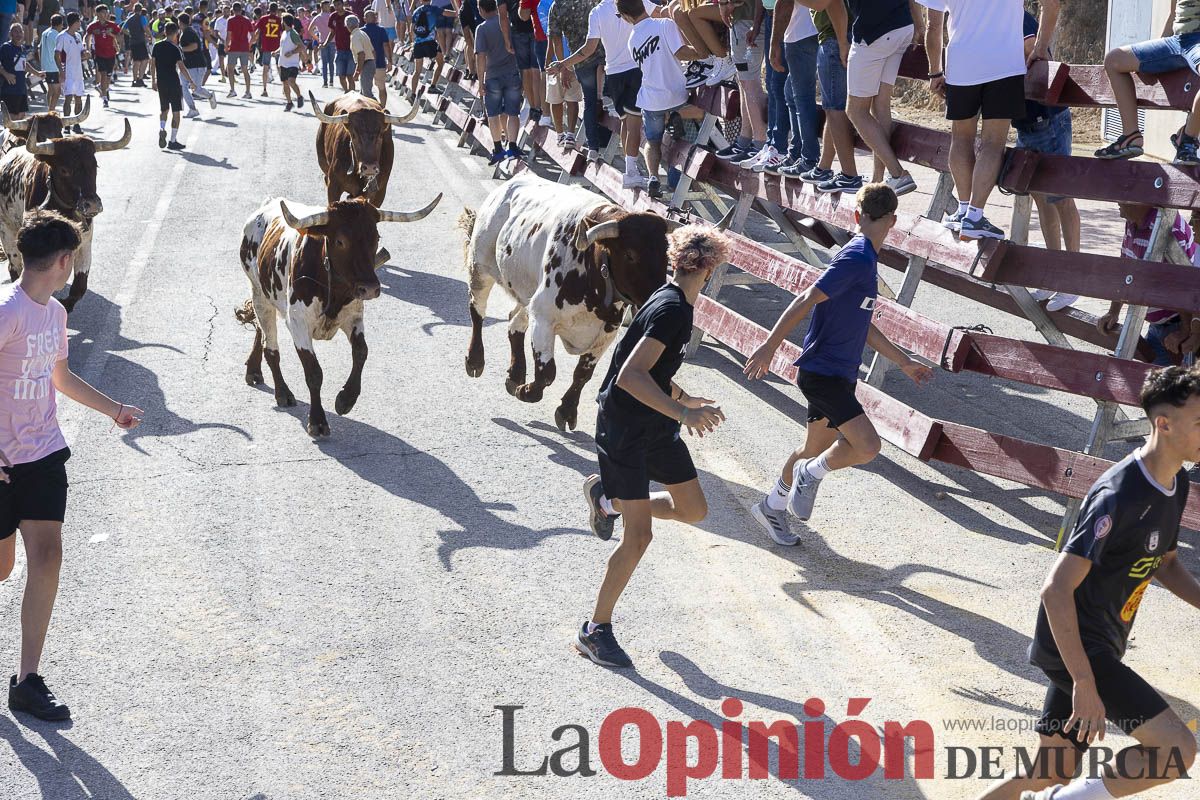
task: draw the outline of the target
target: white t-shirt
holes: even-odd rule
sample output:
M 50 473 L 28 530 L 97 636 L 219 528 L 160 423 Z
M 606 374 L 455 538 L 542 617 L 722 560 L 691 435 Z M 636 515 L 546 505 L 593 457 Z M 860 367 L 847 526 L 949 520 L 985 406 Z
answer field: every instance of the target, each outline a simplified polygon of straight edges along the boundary
M 83 49 L 83 45 L 77 34 L 73 35 L 64 29 L 58 37 L 55 47 L 56 52 L 65 53 L 65 70 L 63 78 L 64 83 L 75 79 L 82 80 L 82 71 L 81 56 Z
M 390 0 L 374 0 L 371 7 L 375 12 L 377 16 L 377 24 L 385 28 L 396 28 L 396 20 Z
M 817 35 L 818 31 L 813 21 L 812 16 L 805 8 L 797 6 L 793 10 L 783 38 L 785 43 L 793 43 Z
M 281 33 L 279 54 L 279 66 L 292 68 L 301 66 L 300 49 L 301 40 L 297 31 L 294 30 L 290 31 L 285 31 Z
M 668 18 L 647 18 L 633 25 L 627 48 L 628 54 L 641 69 L 642 79 L 637 101 L 643 111 L 661 111 L 673 109 L 687 102 L 688 94 L 683 70 L 674 52 L 685 45 L 676 23 Z
M 220 17 L 214 22 L 213 26 L 221 42 L 225 41 L 228 25 L 228 18 Z
M 958 86 L 972 86 L 1026 73 L 1023 30 L 1024 10 L 1022 0 L 917 0 L 923 5 L 935 11 L 949 11 L 950 15 L 945 71 L 946 83 Z
M 589 12 L 587 39 L 599 39 L 604 47 L 605 53 L 605 70 L 607 75 L 622 73 L 636 68 L 637 64 L 629 54 L 628 43 L 633 27 L 617 15 L 615 0 L 603 0 Z M 649 0 L 642 0 L 647 14 L 653 14 L 659 7 Z

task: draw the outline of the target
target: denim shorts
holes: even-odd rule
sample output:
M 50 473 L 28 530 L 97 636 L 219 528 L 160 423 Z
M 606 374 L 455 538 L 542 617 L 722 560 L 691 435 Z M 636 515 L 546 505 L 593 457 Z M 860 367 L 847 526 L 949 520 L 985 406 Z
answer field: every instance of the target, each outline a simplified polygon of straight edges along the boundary
M 1164 322 L 1152 323 L 1148 326 L 1146 339 L 1155 354 L 1154 365 L 1161 367 L 1174 366 L 1177 362 L 1177 354 L 1170 352 L 1166 347 L 1164 341 L 1167 336 L 1178 331 L 1181 326 L 1180 317 L 1176 316 Z
M 845 111 L 847 99 L 847 72 L 841 61 L 840 50 L 836 38 L 830 38 L 819 45 L 817 68 L 822 108 L 827 111 Z
M 534 36 L 532 32 L 510 31 L 510 37 L 519 70 L 538 69 L 534 45 Z
M 522 82 L 520 74 L 511 74 L 506 76 L 494 77 L 488 77 L 485 81 L 485 105 L 486 115 L 490 118 L 502 115 L 516 116 L 520 114 L 523 99 L 522 90 Z
M 1073 129 L 1071 112 L 1064 111 L 1027 126 L 1018 120 L 1016 144 L 1017 148 L 1050 155 L 1070 156 L 1072 152 L 1072 141 Z M 1059 195 L 1048 195 L 1047 200 L 1053 204 L 1060 202 L 1066 197 Z
M 667 120 L 671 114 L 688 104 L 684 103 L 673 108 L 661 111 L 642 110 L 643 136 L 646 142 L 660 143 L 664 135 Z
M 354 71 L 354 59 L 351 51 L 347 50 L 337 50 L 335 57 L 335 71 L 337 76 L 342 77 L 348 77 L 353 75 Z
M 1132 53 L 1137 57 L 1139 64 L 1139 71 L 1149 74 L 1158 74 L 1188 68 L 1200 74 L 1200 33 L 1189 33 L 1179 36 L 1174 36 L 1135 43 L 1130 48 Z

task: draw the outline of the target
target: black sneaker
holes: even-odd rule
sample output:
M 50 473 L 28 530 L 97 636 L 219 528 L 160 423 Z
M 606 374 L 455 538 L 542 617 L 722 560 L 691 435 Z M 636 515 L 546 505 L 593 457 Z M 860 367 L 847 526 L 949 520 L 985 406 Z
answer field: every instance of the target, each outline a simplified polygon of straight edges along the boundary
M 603 486 L 599 475 L 591 475 L 584 482 L 583 489 L 586 501 L 589 507 L 589 523 L 592 531 L 600 539 L 606 541 L 612 537 L 615 521 L 620 515 L 609 515 L 600 506 L 600 499 L 603 494 Z
M 729 146 L 716 151 L 714 154 L 717 158 L 724 160 L 730 160 L 736 156 L 744 152 L 741 148 L 737 147 L 734 143 Z
M 180 142 L 176 141 L 168 142 L 167 149 L 176 151 L 185 149 L 185 145 Z
M 755 158 L 760 154 L 760 150 L 739 150 L 737 154 L 727 159 L 731 163 L 740 165 L 744 162 L 749 161 Z
M 843 173 L 839 173 L 834 177 L 817 185 L 817 190 L 824 193 L 856 192 L 863 187 L 864 184 L 862 176 L 848 176 Z
M 661 185 L 659 179 L 656 177 L 652 176 L 647 179 L 646 190 L 650 197 L 656 199 L 661 198 Z
M 17 684 L 17 675 L 10 676 L 8 702 L 10 710 L 28 713 L 44 721 L 62 721 L 70 719 L 70 709 L 58 699 L 47 687 L 42 676 L 31 672 L 24 680 Z M 608 636 L 611 640 L 611 631 Z
M 1200 153 L 1197 152 L 1200 147 L 1200 141 L 1193 137 L 1189 136 L 1185 133 L 1177 138 L 1177 153 L 1173 163 L 1182 166 L 1193 166 L 1200 165 Z
M 167 143 L 167 134 L 164 129 L 160 129 L 158 139 L 158 143 L 160 148 L 166 147 Z
M 589 623 L 585 622 L 579 631 L 573 644 L 578 651 L 595 663 L 603 666 L 619 668 L 628 668 L 633 666 L 633 662 L 617 642 L 613 634 L 611 623 L 597 625 L 591 634 L 587 633 Z

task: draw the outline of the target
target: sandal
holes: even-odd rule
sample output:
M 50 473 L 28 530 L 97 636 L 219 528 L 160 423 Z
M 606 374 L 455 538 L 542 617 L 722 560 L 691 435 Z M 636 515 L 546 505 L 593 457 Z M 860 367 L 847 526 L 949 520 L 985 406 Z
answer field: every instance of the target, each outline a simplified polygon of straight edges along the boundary
M 1143 155 L 1144 151 L 1142 145 L 1130 143 L 1135 139 L 1139 140 L 1143 139 L 1143 133 L 1139 130 L 1128 134 L 1124 134 L 1114 142 L 1103 148 L 1095 151 L 1095 157 L 1106 160 L 1127 159 Z

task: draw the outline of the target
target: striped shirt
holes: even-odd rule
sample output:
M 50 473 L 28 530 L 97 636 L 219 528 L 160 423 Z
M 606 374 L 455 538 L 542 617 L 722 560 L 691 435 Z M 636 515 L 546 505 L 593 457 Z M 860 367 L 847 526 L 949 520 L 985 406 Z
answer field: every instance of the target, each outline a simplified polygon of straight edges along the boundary
M 1160 213 L 1160 209 L 1153 209 L 1140 224 L 1127 220 L 1121 253 L 1123 257 L 1142 260 L 1146 258 L 1152 231 Z M 1171 233 L 1193 264 L 1198 266 L 1197 257 L 1198 248 L 1191 228 L 1178 212 L 1170 212 L 1175 215 Z M 1177 316 L 1177 311 L 1168 309 L 1153 308 L 1148 310 L 1146 318 L 1147 322 L 1159 324 L 1169 321 Z
M 1181 35 L 1200 32 L 1200 0 L 1177 0 L 1175 10 L 1173 31 L 1177 35 Z

